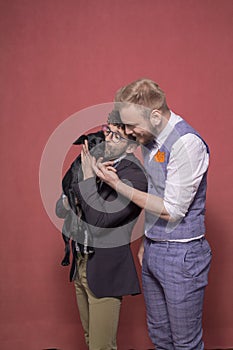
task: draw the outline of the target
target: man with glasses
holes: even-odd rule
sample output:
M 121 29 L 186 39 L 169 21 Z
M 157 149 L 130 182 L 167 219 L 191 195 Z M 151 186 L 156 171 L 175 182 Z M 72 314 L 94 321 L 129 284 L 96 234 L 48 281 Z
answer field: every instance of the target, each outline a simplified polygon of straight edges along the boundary
M 136 295 L 140 293 L 140 287 L 130 247 L 130 241 L 133 229 L 141 210 L 137 205 L 120 195 L 108 185 L 100 181 L 96 176 L 92 167 L 92 160 L 86 143 L 83 147 L 81 154 L 82 162 L 83 180 L 73 187 L 83 213 L 82 220 L 87 224 L 88 240 L 85 244 L 93 249 L 84 249 L 83 244 L 77 241 L 78 253 L 76 257 L 77 271 L 75 281 L 76 296 L 81 320 L 84 331 L 86 343 L 90 350 L 112 350 L 117 349 L 117 331 L 121 304 L 123 295 Z M 120 122 L 119 113 L 115 111 L 109 114 L 108 125 L 103 125 L 103 131 L 105 135 L 105 149 L 104 160 L 111 160 L 120 178 L 134 188 L 143 191 L 147 191 L 147 180 L 144 170 L 139 161 L 133 153 L 138 145 L 132 136 L 128 137 L 125 132 L 124 125 Z

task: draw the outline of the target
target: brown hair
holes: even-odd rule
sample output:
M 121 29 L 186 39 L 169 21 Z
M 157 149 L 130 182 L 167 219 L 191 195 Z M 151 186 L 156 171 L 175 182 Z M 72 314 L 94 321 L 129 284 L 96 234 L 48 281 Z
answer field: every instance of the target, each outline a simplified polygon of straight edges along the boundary
M 164 112 L 168 111 L 169 109 L 167 105 L 166 98 L 165 94 L 158 84 L 153 81 L 149 79 L 139 79 L 125 86 L 118 90 L 115 96 L 115 102 L 130 103 L 136 104 L 142 106 L 149 108 L 151 110 L 158 109 Z

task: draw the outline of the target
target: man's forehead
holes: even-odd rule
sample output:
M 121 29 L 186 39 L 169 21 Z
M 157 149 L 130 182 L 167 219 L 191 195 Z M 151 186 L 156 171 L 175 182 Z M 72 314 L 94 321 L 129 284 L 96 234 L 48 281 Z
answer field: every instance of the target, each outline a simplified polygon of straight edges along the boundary
M 124 107 L 121 108 L 120 113 L 121 119 L 124 124 L 131 124 L 131 125 L 139 123 L 143 117 L 143 115 L 147 109 L 147 108 L 142 107 L 140 106 L 136 106 L 132 104 L 132 105 Z

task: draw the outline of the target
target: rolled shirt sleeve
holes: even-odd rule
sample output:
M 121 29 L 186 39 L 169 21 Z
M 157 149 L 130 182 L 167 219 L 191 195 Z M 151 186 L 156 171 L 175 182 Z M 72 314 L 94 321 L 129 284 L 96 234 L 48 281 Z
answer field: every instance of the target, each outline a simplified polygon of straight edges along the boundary
M 167 169 L 167 176 L 164 195 L 164 205 L 167 211 L 173 220 L 179 220 L 185 216 L 196 194 L 198 188 L 204 175 L 208 168 L 209 162 L 209 155 L 205 144 L 199 137 L 193 134 L 186 134 L 179 139 L 173 146 L 171 151 L 170 158 Z

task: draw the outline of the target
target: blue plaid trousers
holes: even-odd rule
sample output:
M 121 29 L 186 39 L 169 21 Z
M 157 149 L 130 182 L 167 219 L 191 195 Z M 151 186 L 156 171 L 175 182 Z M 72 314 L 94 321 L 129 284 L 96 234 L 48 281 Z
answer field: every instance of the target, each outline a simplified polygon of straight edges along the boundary
M 210 246 L 204 238 L 186 243 L 168 242 L 155 242 L 146 238 L 144 244 L 145 248 L 144 252 L 142 268 L 142 279 L 145 301 L 147 312 L 147 324 L 150 337 L 157 350 L 204 350 L 204 345 L 202 338 L 202 317 L 204 293 L 205 288 L 208 282 L 208 274 L 212 255 Z

